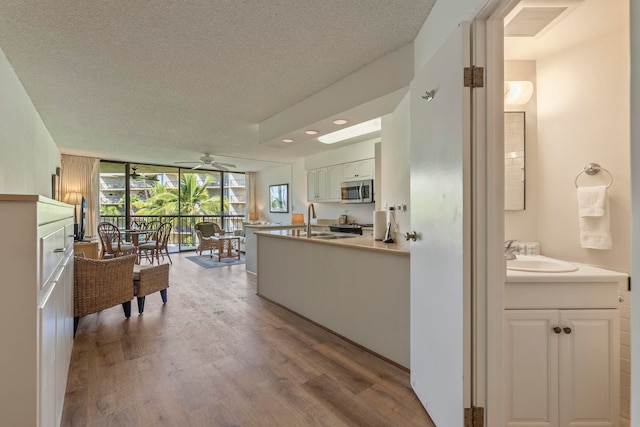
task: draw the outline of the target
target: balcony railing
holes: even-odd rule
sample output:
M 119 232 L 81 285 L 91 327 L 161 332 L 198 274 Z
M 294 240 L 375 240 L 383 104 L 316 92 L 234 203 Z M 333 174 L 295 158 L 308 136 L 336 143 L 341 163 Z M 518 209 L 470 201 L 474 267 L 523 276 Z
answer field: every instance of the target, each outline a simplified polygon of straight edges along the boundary
M 169 222 L 173 225 L 169 244 L 178 250 L 182 251 L 195 249 L 197 243 L 196 241 L 195 224 L 204 221 L 218 223 L 225 232 L 232 232 L 243 229 L 244 215 L 184 215 L 180 216 L 131 216 L 131 222 L 147 222 L 154 221 Z M 115 225 L 121 230 L 129 229 L 131 225 L 126 223 L 126 217 L 122 215 L 100 215 L 100 222 L 109 222 Z

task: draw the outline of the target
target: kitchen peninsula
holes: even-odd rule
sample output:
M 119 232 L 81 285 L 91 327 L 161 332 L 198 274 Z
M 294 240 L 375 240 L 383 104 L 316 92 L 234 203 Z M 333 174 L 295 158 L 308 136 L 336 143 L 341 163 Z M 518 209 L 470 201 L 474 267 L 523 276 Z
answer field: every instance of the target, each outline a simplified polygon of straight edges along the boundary
M 294 231 L 257 232 L 258 258 L 258 294 L 263 297 L 284 307 L 405 368 L 409 368 L 409 338 L 410 258 L 409 243 L 403 242 L 387 244 L 373 240 L 372 236 L 331 239 L 297 236 Z

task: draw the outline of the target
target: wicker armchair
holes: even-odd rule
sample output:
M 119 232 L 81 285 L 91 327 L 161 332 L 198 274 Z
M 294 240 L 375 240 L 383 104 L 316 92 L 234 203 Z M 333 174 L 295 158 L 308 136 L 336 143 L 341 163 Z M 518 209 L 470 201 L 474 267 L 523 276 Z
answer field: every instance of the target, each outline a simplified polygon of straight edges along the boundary
M 167 289 L 169 286 L 169 264 L 162 264 L 154 266 L 137 268 L 139 271 L 134 276 L 134 293 L 137 298 L 137 301 L 139 314 L 142 314 L 144 310 L 145 300 L 146 295 L 159 291 L 164 305 L 167 301 Z
M 80 317 L 93 313 L 121 304 L 124 311 L 125 317 L 129 318 L 131 314 L 131 301 L 134 297 L 133 272 L 136 255 L 127 255 L 111 259 L 103 260 L 97 260 L 86 258 L 74 257 L 74 335 Z
M 212 257 L 213 252 L 219 250 L 219 241 L 217 237 L 225 234 L 217 223 L 209 222 L 198 222 L 194 227 L 196 231 L 196 235 L 198 240 L 198 246 L 195 251 L 201 255 L 204 249 L 210 249 L 210 254 Z

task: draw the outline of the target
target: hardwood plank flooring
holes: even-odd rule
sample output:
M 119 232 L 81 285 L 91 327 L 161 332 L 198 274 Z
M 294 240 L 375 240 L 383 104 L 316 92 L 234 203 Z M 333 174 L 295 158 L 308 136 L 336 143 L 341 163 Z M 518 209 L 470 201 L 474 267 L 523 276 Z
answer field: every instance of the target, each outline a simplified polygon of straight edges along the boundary
M 126 321 L 120 306 L 81 318 L 74 343 L 62 418 L 62 426 L 344 426 L 435 426 L 410 388 L 408 373 L 311 323 L 257 296 L 255 276 L 245 273 L 244 264 L 205 270 L 185 258 L 188 254 L 177 254 L 172 257 L 167 305 L 163 305 L 159 293 L 147 296 L 144 315 L 138 315 L 134 304 L 131 318 Z

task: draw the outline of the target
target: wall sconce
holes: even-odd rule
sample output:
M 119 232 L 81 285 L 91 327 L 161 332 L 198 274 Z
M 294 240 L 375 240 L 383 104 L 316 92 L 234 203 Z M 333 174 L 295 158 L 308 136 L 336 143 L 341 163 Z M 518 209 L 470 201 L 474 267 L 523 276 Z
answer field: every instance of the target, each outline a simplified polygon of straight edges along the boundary
M 504 103 L 507 105 L 522 105 L 528 103 L 531 98 L 533 94 L 533 83 L 530 81 L 504 81 Z

